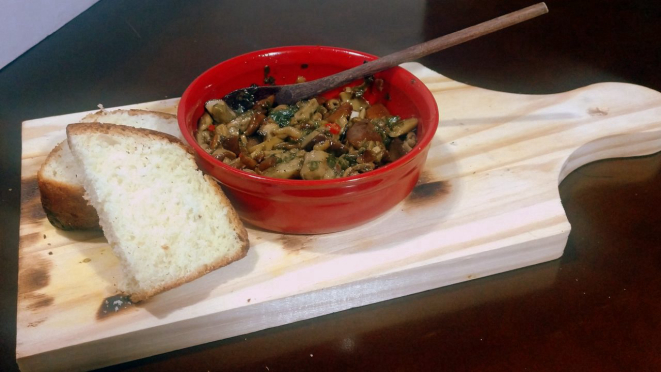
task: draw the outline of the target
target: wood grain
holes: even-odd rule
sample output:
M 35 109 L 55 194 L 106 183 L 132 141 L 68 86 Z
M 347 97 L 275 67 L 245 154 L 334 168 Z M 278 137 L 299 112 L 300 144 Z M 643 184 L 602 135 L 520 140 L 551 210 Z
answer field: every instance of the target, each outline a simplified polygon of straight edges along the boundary
M 569 172 L 588 162 L 609 157 L 644 155 L 661 149 L 661 93 L 635 85 L 610 83 L 595 85 L 556 95 L 521 95 L 489 91 L 455 82 L 417 64 L 405 65 L 431 89 L 438 103 L 441 119 L 421 180 L 409 197 L 389 213 L 361 227 L 349 231 L 317 236 L 291 236 L 250 229 L 251 250 L 245 259 L 135 306 L 117 302 L 114 284 L 120 274 L 116 260 L 101 233 L 62 232 L 51 227 L 40 208 L 35 173 L 52 147 L 64 138 L 64 127 L 86 113 L 23 122 L 22 203 L 20 231 L 17 357 L 22 370 L 73 370 L 100 367 L 276 326 L 547 261 L 561 257 L 570 229 L 559 198 L 558 184 Z M 132 106 L 174 113 L 177 99 Z M 117 307 L 105 305 L 106 298 Z

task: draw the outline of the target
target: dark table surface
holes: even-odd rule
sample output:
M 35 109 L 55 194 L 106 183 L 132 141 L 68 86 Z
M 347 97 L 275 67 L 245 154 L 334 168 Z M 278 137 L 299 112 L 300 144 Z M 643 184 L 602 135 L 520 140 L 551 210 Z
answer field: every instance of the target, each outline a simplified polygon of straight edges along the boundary
M 555 261 L 254 333 L 114 366 L 106 370 L 274 371 L 405 370 L 545 371 L 574 370 L 625 371 L 661 370 L 661 154 L 632 159 L 603 161 L 585 166 L 568 176 L 559 187 L 572 230 L 563 257 Z M 197 75 L 220 61 L 245 52 L 282 45 L 317 44 L 339 46 L 381 55 L 534 4 L 525 0 L 364 1 L 145 1 L 103 0 L 0 71 L 0 277 L 0 371 L 15 370 L 16 301 L 20 179 L 21 124 L 24 120 L 95 109 L 98 102 L 107 107 L 178 97 Z M 500 91 L 539 94 L 561 92 L 603 81 L 629 82 L 661 91 L 661 2 L 645 0 L 547 0 L 550 14 L 419 61 L 453 80 Z M 553 272 L 551 285 L 536 286 Z

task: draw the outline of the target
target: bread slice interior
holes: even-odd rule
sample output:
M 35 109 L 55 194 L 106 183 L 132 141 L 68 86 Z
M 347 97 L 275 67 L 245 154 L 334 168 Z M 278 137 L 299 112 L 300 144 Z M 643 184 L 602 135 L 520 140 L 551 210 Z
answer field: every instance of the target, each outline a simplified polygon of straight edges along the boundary
M 190 149 L 174 137 L 154 131 L 110 124 L 84 123 L 68 125 L 67 130 L 68 143 L 82 171 L 87 197 L 98 213 L 101 226 L 109 243 L 120 260 L 125 278 L 119 285 L 121 291 L 130 296 L 132 301 L 136 302 L 189 281 L 245 256 L 248 248 L 247 233 L 238 216 L 216 182 L 198 169 Z
M 98 217 L 96 212 L 83 197 L 85 191 L 83 185 L 82 175 L 65 139 L 53 149 L 38 172 L 38 182 L 40 190 L 42 205 L 50 222 L 58 228 L 67 230 L 99 229 Z M 177 120 L 175 115 L 158 112 L 133 109 L 129 110 L 120 109 L 116 110 L 104 110 L 89 114 L 83 118 L 80 122 L 99 122 L 125 125 L 140 128 L 146 128 L 170 134 L 182 139 L 181 133 L 178 128 Z

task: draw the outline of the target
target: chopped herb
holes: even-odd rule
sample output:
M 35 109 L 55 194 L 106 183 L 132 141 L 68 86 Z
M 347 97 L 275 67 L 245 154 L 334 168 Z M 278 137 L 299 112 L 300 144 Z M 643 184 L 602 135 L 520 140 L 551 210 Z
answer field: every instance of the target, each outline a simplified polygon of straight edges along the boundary
M 340 167 L 343 171 L 344 170 L 350 167 L 350 165 L 348 161 L 344 158 L 342 158 L 342 157 L 338 159 L 337 163 Z
M 381 136 L 382 140 L 383 143 L 387 146 L 390 142 L 390 138 L 387 134 L 384 127 L 382 126 L 377 125 L 373 125 L 374 130 Z
M 388 116 L 387 122 L 388 128 L 392 130 L 397 124 L 402 119 L 398 116 L 390 116 L 389 118 Z
M 308 164 L 310 171 L 314 171 L 318 169 L 319 167 L 320 161 L 310 161 Z
M 372 76 L 366 76 L 362 84 L 353 88 L 353 93 L 355 98 L 362 98 L 368 87 L 372 85 L 374 81 L 374 77 Z
M 353 154 L 346 154 L 342 156 L 349 166 L 353 166 L 353 165 L 357 164 L 357 160 L 358 156 Z
M 280 126 L 278 127 L 284 127 L 289 126 L 291 119 L 298 110 L 298 109 L 294 104 L 285 109 L 277 110 L 272 111 L 268 116 Z
M 334 155 L 330 154 L 329 155 L 326 161 L 328 166 L 332 168 L 334 168 L 338 160 Z

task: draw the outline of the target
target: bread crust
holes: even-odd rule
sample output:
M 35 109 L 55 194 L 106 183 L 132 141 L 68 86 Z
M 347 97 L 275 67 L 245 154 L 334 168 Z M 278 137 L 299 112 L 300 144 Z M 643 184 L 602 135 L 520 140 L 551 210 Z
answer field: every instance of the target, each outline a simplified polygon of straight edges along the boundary
M 176 119 L 176 115 L 162 112 L 144 110 L 136 109 L 130 109 L 126 110 L 114 110 L 110 111 L 106 110 L 100 110 L 96 112 L 86 115 L 80 122 L 98 122 L 107 114 L 109 115 L 118 112 L 124 112 L 131 116 L 138 116 L 151 115 L 160 117 L 164 119 L 171 120 Z
M 71 135 L 100 132 L 100 133 L 126 135 L 132 136 L 136 135 L 148 138 L 162 138 L 167 140 L 172 143 L 177 145 L 187 151 L 192 156 L 194 153 L 193 149 L 174 136 L 161 132 L 144 128 L 139 128 L 117 124 L 111 124 L 95 122 L 91 122 L 87 123 L 76 123 L 67 125 L 66 130 L 68 140 Z
M 60 155 L 67 141 L 63 141 L 51 151 L 37 174 L 42 206 L 50 223 L 58 229 L 67 230 L 100 230 L 99 219 L 97 212 L 87 201 L 84 197 L 85 191 L 82 186 L 57 181 L 45 176 L 43 170 Z M 115 114 L 119 112 L 134 116 L 153 116 L 169 120 L 176 120 L 176 115 L 161 112 L 136 109 L 126 110 L 102 110 L 89 114 L 82 119 L 83 122 L 95 122 L 102 121 L 105 116 Z
M 249 249 L 249 243 L 248 234 L 238 214 L 215 179 L 208 175 L 204 175 L 205 180 L 210 184 L 216 196 L 227 211 L 227 216 L 232 227 L 236 233 L 241 245 L 234 255 L 223 257 L 202 267 L 186 276 L 143 292 L 131 293 L 123 293 L 135 303 L 142 301 L 155 295 L 194 280 L 212 271 L 245 257 Z M 115 124 L 91 123 L 69 124 L 66 129 L 68 139 L 75 134 L 92 133 L 100 133 L 126 135 L 139 136 L 152 139 L 164 139 L 180 147 L 186 151 L 196 169 L 200 170 L 194 159 L 194 150 L 177 138 L 168 134 L 143 128 L 138 128 Z
M 57 228 L 64 230 L 100 230 L 99 219 L 96 211 L 84 198 L 85 191 L 83 187 L 60 182 L 49 178 L 44 175 L 44 170 L 49 162 L 54 161 L 63 150 L 63 146 L 67 143 L 64 141 L 59 144 L 51 151 L 37 174 L 38 184 L 42 206 L 50 223 Z

